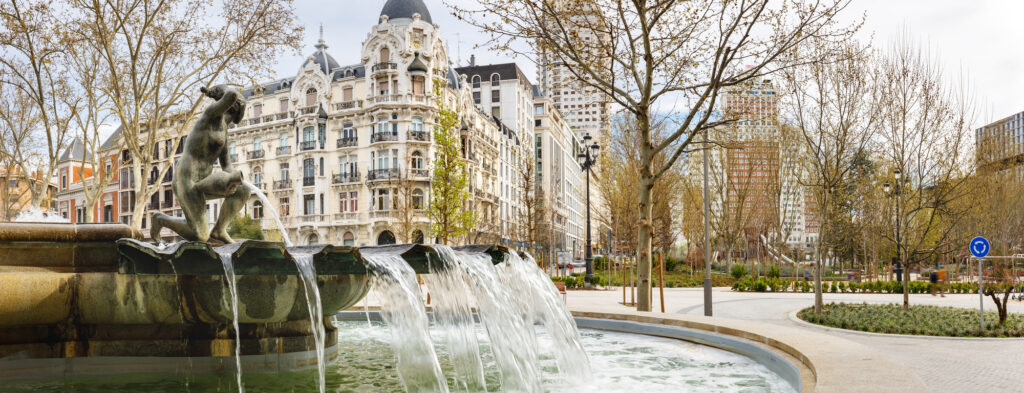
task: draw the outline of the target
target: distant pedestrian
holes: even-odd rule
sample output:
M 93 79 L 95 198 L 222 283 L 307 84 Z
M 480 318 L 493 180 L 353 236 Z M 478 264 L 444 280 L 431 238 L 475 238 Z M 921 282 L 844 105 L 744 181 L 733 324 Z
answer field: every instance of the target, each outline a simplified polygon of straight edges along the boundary
M 933 271 L 930 273 L 931 293 L 932 296 L 936 296 L 936 292 L 938 288 L 938 273 L 937 271 Z
M 947 280 L 947 272 L 945 268 L 940 263 L 937 275 L 938 282 L 939 288 L 939 292 L 942 297 L 945 297 L 944 293 Z

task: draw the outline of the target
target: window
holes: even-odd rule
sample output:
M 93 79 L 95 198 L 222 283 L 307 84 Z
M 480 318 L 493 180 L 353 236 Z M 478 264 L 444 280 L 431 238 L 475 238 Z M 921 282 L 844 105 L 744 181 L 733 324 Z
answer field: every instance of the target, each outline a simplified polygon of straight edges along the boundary
M 315 177 L 315 162 L 313 158 L 308 158 L 303 161 L 303 185 L 306 186 L 312 185 L 313 178 Z
M 253 183 L 257 185 L 263 183 L 263 176 L 261 168 L 257 166 L 257 167 L 254 168 L 253 173 Z
M 389 189 L 378 189 L 374 191 L 375 195 L 375 210 L 380 211 L 386 211 L 390 210 L 390 204 Z
M 343 102 L 352 101 L 353 99 L 353 88 L 351 87 L 345 87 L 343 90 Z
M 324 162 L 324 158 L 322 157 L 320 157 L 319 168 L 319 176 L 324 176 L 324 166 L 325 168 Z
M 371 152 L 371 164 L 375 164 L 374 169 L 380 170 L 383 169 L 390 169 L 390 161 L 389 159 L 390 155 L 390 151 L 385 149 L 375 152 Z M 376 158 L 374 161 L 374 157 Z
M 68 187 L 67 175 L 62 175 L 61 178 L 61 189 L 67 189 Z M 9 182 L 9 186 L 17 187 L 17 180 L 10 180 Z
M 356 138 L 356 134 L 352 123 L 347 123 L 343 125 L 342 136 L 343 139 L 347 139 L 351 140 Z
M 389 123 L 387 118 L 383 116 L 382 116 L 378 118 L 377 127 L 377 133 L 383 134 L 388 132 L 389 127 Z
M 378 81 L 378 87 L 379 95 L 388 95 L 389 93 L 389 88 L 387 80 L 382 80 Z
M 501 110 L 500 111 L 500 106 L 495 106 L 491 108 L 491 115 L 495 118 L 500 118 L 500 114 Z
M 480 92 L 479 91 L 475 91 L 472 93 L 473 99 L 475 104 L 480 104 L 481 100 Z
M 356 212 L 358 209 L 358 192 L 354 191 L 349 193 L 349 212 Z
M 280 180 L 285 181 L 289 180 L 289 164 L 287 163 L 284 163 L 280 164 Z
M 181 137 L 175 153 L 176 154 L 182 154 L 185 145 L 186 139 L 186 137 Z
M 303 195 L 303 215 L 312 215 L 316 214 L 315 211 L 315 195 Z
M 475 88 L 480 88 L 481 84 L 481 79 L 479 75 L 474 75 L 472 78 L 472 87 Z
M 253 207 L 253 218 L 260 219 L 264 217 L 263 206 L 262 202 L 258 200 L 254 202 Z
M 254 117 L 261 117 L 262 115 L 262 104 L 258 103 L 257 103 L 255 104 L 254 104 L 252 109 L 252 113 Z
M 346 232 L 343 236 L 343 246 L 355 246 L 355 237 L 353 233 L 349 231 L 350 232 Z
M 234 156 L 236 153 L 236 145 L 234 141 L 230 142 L 229 141 L 228 150 L 228 154 Z
M 164 143 L 165 147 L 164 152 L 164 156 L 169 158 L 172 154 L 173 148 L 173 141 L 171 140 L 166 140 Z
M 160 158 L 160 150 L 159 143 L 155 143 L 153 147 L 153 160 L 159 160 Z
M 342 214 L 348 211 L 348 194 L 347 192 L 343 192 L 339 194 L 339 210 Z
M 422 132 L 423 130 L 423 119 L 420 117 L 412 117 L 412 120 L 411 131 L 416 132 Z
M 262 143 L 261 145 L 262 139 L 258 136 L 254 138 L 253 143 L 253 150 L 254 152 L 258 152 L 262 151 Z
M 281 208 L 281 213 L 280 211 L 282 217 L 290 215 L 289 198 L 280 198 L 279 200 L 279 204 Z
M 281 147 L 285 147 L 289 146 L 289 134 L 287 133 L 281 133 L 280 136 L 280 145 Z
M 287 112 L 289 108 L 288 101 L 288 99 L 284 98 L 283 98 L 279 100 L 279 108 L 280 112 Z
M 113 209 L 112 205 L 105 205 L 103 211 L 103 222 L 107 223 L 111 223 L 114 222 L 113 215 Z
M 423 157 L 420 151 L 416 151 L 412 153 L 410 165 L 411 165 L 412 169 L 419 170 L 423 169 Z
M 390 61 L 390 52 L 388 48 L 383 46 L 380 50 L 379 55 L 379 62 L 382 63 L 386 63 Z
M 498 90 L 492 90 L 491 93 L 491 101 L 492 103 L 496 103 L 500 102 L 500 91 Z
M 312 106 L 316 104 L 316 99 L 317 93 L 316 89 L 312 88 L 311 88 L 306 91 L 305 104 L 306 107 Z
M 535 115 L 542 115 L 544 114 L 544 110 L 543 105 L 535 105 L 534 112 Z
M 308 126 L 303 129 L 302 138 L 302 143 L 311 143 L 315 142 L 315 130 L 313 126 Z
M 416 189 L 411 192 L 412 198 L 412 205 L 414 209 L 419 210 L 424 209 L 424 192 L 420 189 Z
M 492 87 L 496 87 L 499 86 L 500 82 L 500 76 L 497 74 L 492 74 L 491 77 L 491 85 Z

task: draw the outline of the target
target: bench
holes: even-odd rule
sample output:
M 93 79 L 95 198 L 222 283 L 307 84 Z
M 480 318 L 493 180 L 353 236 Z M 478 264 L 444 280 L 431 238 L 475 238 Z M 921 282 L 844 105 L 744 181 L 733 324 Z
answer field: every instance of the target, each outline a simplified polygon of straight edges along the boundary
M 565 282 L 559 281 L 553 281 L 553 284 L 554 282 L 556 288 L 563 297 L 563 302 L 566 302 L 567 293 L 566 290 L 566 286 Z

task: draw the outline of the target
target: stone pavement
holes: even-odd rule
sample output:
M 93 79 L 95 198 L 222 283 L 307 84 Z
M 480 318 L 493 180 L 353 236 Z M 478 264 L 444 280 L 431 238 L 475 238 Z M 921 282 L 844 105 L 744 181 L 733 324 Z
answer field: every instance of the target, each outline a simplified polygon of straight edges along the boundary
M 750 320 L 833 335 L 864 345 L 903 365 L 925 383 L 932 392 L 1024 392 L 1024 339 L 964 339 L 880 336 L 850 333 L 807 326 L 790 320 L 789 315 L 794 311 L 813 305 L 813 294 L 797 293 L 737 293 L 725 288 L 715 288 L 713 295 L 713 316 L 742 320 Z M 633 308 L 621 305 L 622 293 L 621 289 L 610 291 L 568 291 L 567 302 L 571 309 L 598 310 L 608 312 L 627 312 Z M 703 315 L 703 293 L 701 289 L 665 289 L 666 313 L 694 315 Z M 945 305 L 977 309 L 979 303 L 977 295 L 959 294 L 943 298 L 920 294 L 909 297 L 911 304 Z M 824 302 L 902 303 L 902 294 L 824 294 Z M 1024 302 L 1011 302 L 1009 312 L 1024 313 Z M 654 290 L 654 311 L 660 311 L 658 291 Z M 986 297 L 986 310 L 995 310 L 994 303 Z M 880 379 L 877 384 L 884 385 L 887 381 Z

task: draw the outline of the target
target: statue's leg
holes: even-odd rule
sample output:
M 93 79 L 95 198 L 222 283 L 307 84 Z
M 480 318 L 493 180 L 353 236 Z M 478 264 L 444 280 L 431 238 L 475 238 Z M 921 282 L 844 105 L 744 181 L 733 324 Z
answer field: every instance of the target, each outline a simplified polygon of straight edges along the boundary
M 194 230 L 188 224 L 186 219 L 182 217 L 176 217 L 170 216 L 161 212 L 154 212 L 151 217 L 152 223 L 150 233 L 154 242 L 159 243 L 160 232 L 162 228 L 168 228 L 175 232 L 186 240 L 193 241 L 197 240 L 197 236 Z
M 244 207 L 251 194 L 251 190 L 245 186 L 238 186 L 233 194 L 225 198 L 222 204 L 220 215 L 210 235 L 211 238 L 222 241 L 226 243 L 232 243 L 235 241 L 227 234 L 227 229 Z
M 196 189 L 192 183 L 176 182 L 173 185 L 175 194 L 182 209 L 185 219 L 186 231 L 193 235 L 195 241 L 208 241 L 210 236 L 209 225 L 206 215 L 207 211 L 206 206 L 206 196 Z M 180 231 L 176 231 L 183 237 L 185 237 Z

